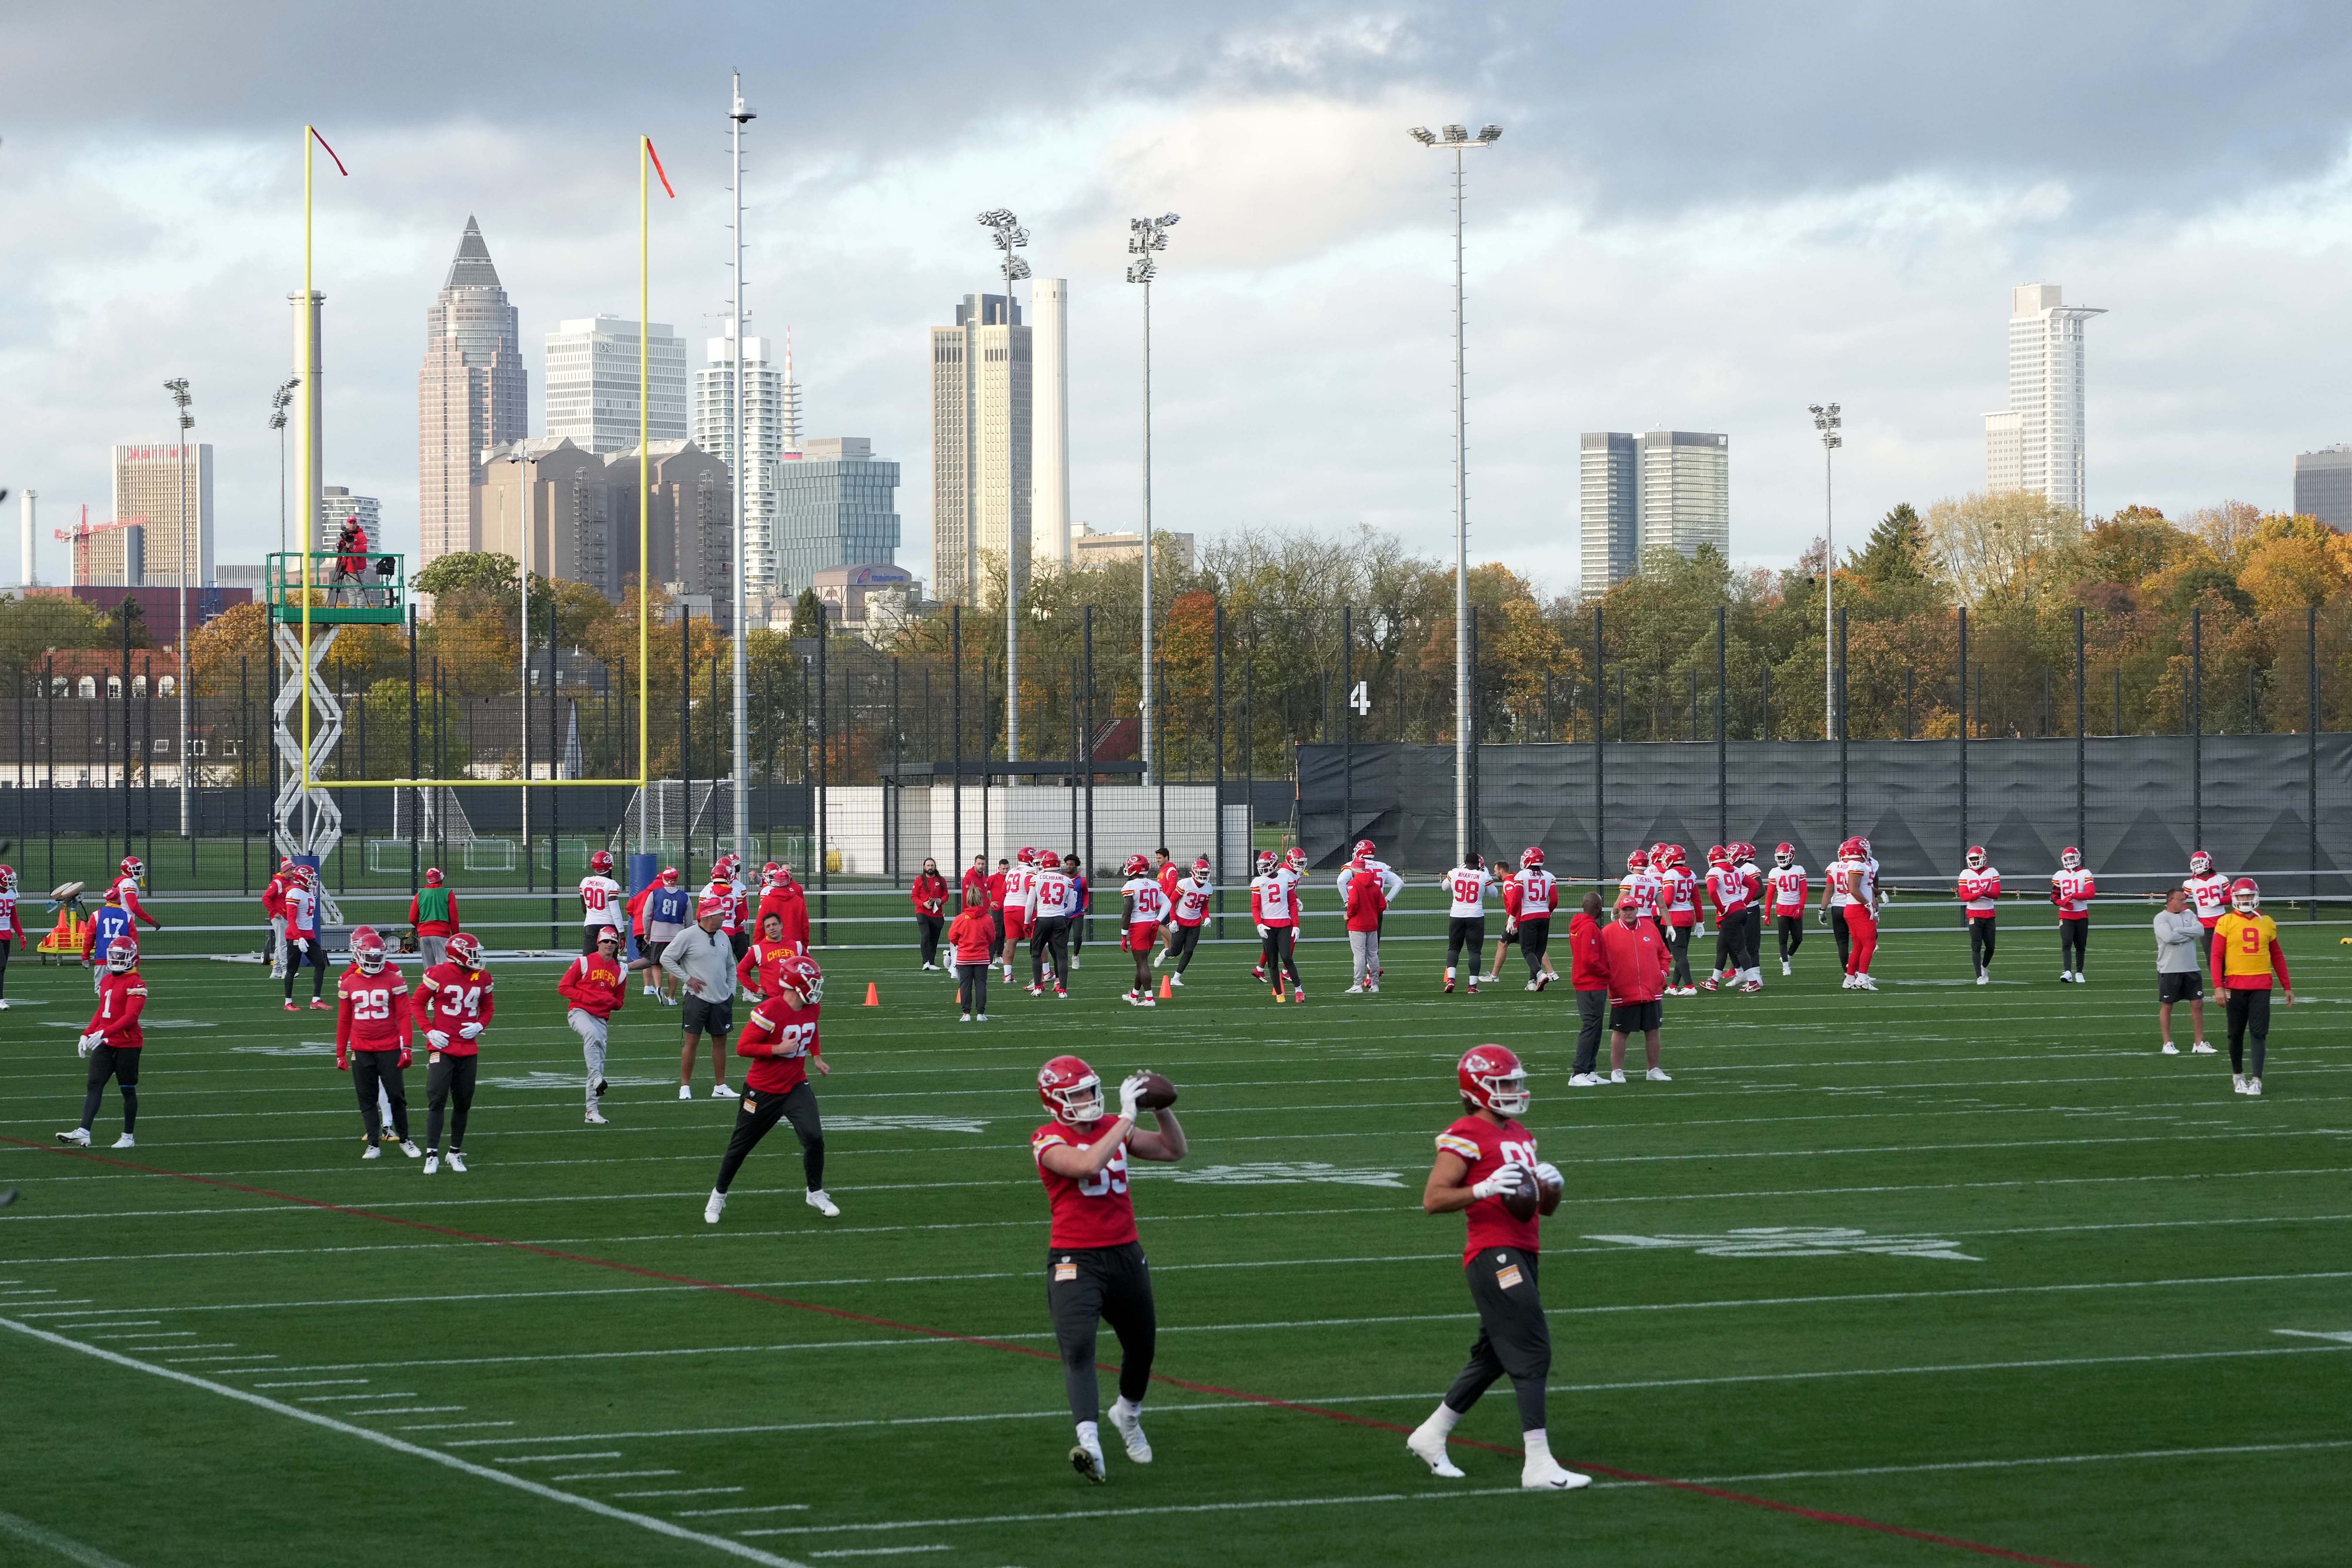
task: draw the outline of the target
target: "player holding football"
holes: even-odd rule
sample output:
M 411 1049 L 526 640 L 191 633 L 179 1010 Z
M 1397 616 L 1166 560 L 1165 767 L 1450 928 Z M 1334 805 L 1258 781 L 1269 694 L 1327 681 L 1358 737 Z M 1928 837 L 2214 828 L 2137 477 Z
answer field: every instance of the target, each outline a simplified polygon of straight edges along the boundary
M 446 959 L 422 976 L 411 1000 L 428 1047 L 427 1175 L 438 1170 L 442 1114 L 446 1103 L 451 1110 L 451 1142 L 447 1157 L 450 1170 L 464 1175 L 466 1167 L 462 1145 L 477 1082 L 480 1038 L 495 1013 L 493 981 L 483 967 L 479 939 L 462 932 L 449 939 Z
M 625 1005 L 627 986 L 619 930 L 610 925 L 598 931 L 596 952 L 577 957 L 558 980 L 556 988 L 567 1004 L 567 1024 L 581 1039 L 583 1050 L 585 1124 L 605 1124 L 600 1103 L 607 1089 L 604 1069 L 609 1043 L 609 1019 Z M 636 964 L 650 967 L 655 960 L 641 957 Z
M 1965 856 L 1964 868 L 1956 881 L 1955 896 L 1962 902 L 1976 981 L 1979 985 L 1990 984 L 1989 973 L 1996 945 L 1996 923 L 2001 887 L 2000 872 L 1990 864 L 1988 854 L 1983 846 L 1970 846 Z
M 138 1103 L 137 1087 L 143 1048 L 143 1030 L 139 1020 L 149 993 L 137 968 L 139 951 L 135 936 L 118 936 L 106 951 L 99 981 L 99 1006 L 78 1042 L 78 1054 L 89 1062 L 85 1097 L 79 1126 L 58 1134 L 59 1143 L 85 1148 L 90 1145 L 90 1129 L 101 1103 L 104 1088 L 110 1076 L 118 1086 L 123 1104 L 123 1131 L 114 1148 L 133 1148 Z
M 335 1055 L 336 1069 L 351 1073 L 363 1129 L 363 1160 L 379 1159 L 383 1143 L 391 1142 L 412 1158 L 423 1153 L 410 1137 L 403 1073 L 412 1060 L 413 1031 L 411 998 L 397 971 L 389 966 L 386 944 L 373 928 L 362 925 L 352 930 L 349 943 L 353 960 L 339 978 Z M 391 1115 L 388 1127 L 383 1114 L 386 1108 Z
M 1465 1114 L 1436 1138 L 1437 1153 L 1422 1200 L 1426 1214 L 1465 1212 L 1465 1271 L 1481 1326 L 1468 1361 L 1438 1406 L 1407 1438 L 1406 1448 L 1438 1477 L 1457 1479 L 1465 1474 L 1447 1458 L 1446 1440 L 1460 1419 L 1498 1377 L 1509 1376 L 1517 1397 L 1524 1442 L 1522 1488 L 1564 1491 L 1587 1486 L 1591 1477 L 1563 1469 L 1549 1453 L 1546 1406 L 1551 1344 L 1538 1283 L 1539 1217 L 1557 1208 L 1564 1181 L 1557 1168 L 1538 1160 L 1536 1139 L 1517 1119 L 1532 1103 L 1524 1070 L 1513 1051 L 1487 1043 L 1466 1051 L 1456 1066 Z M 1520 1218 L 1506 1204 L 1532 1187 L 1537 1200 Z
M 1269 851 L 1258 855 L 1257 874 L 1251 882 L 1252 916 L 1262 945 L 1256 977 L 1270 982 L 1275 1001 L 1283 1001 L 1286 974 L 1296 989 L 1297 1002 L 1305 1001 L 1303 984 L 1297 964 L 1295 947 L 1298 921 L 1297 898 L 1298 878 Z
M 1123 998 L 1132 1006 L 1153 1007 L 1157 1004 L 1150 987 L 1151 954 L 1160 928 L 1169 917 L 1168 899 L 1158 880 L 1151 874 L 1150 860 L 1142 854 L 1129 855 L 1123 869 L 1127 880 L 1122 886 L 1122 929 L 1125 934 L 1124 944 L 1134 962 L 1134 985 Z
M 918 923 L 923 972 L 937 972 L 939 950 L 947 918 L 945 912 L 948 887 L 934 858 L 927 856 L 910 889 L 910 898 Z
M 2189 895 L 2190 909 L 2206 933 L 2210 933 L 2231 907 L 2231 879 L 2217 871 L 2212 857 L 2201 848 L 2192 852 L 2189 861 L 2189 873 L 2183 884 Z
M 2062 983 L 2088 984 L 2084 969 L 2091 903 L 2097 891 L 2093 874 L 2084 867 L 2081 851 L 2069 845 L 2060 853 L 2060 869 L 2052 874 L 2050 898 L 2057 910 L 2062 946 Z
M 2252 878 L 2241 876 L 2231 883 L 2231 910 L 2218 922 L 2211 936 L 2210 966 L 2216 988 L 2224 993 L 2234 1092 L 2258 1097 L 2262 1094 L 2273 975 L 2289 1009 L 2294 1001 L 2291 977 L 2273 919 L 2259 911 L 2259 889 Z M 2246 1071 L 2245 1040 L 2250 1032 L 2252 1038 L 2251 1072 Z
M 1174 973 L 1169 977 L 1172 988 L 1182 988 L 1186 970 L 1196 952 L 1203 925 L 1208 917 L 1214 889 L 1211 877 L 1212 864 L 1206 856 L 1199 856 L 1188 874 L 1174 883 L 1169 952 L 1174 960 Z
M 1479 968 L 1485 936 L 1486 900 L 1496 888 L 1496 881 L 1485 868 L 1482 856 L 1475 851 L 1465 853 L 1461 863 L 1446 874 L 1443 884 L 1449 899 L 1447 956 L 1442 990 L 1448 995 L 1454 991 L 1460 957 L 1465 946 L 1470 956 L 1466 982 L 1469 994 L 1477 994 Z
M 582 955 L 594 954 L 601 931 L 618 923 L 625 892 L 612 875 L 614 861 L 610 851 L 598 850 L 590 856 L 588 873 L 577 885 L 582 906 Z
M 1133 1463 L 1150 1464 L 1153 1452 L 1139 1420 L 1156 1348 L 1156 1310 L 1147 1260 L 1139 1245 L 1129 1178 L 1129 1158 L 1174 1164 L 1186 1155 L 1186 1137 L 1171 1106 L 1155 1107 L 1156 1132 L 1136 1127 L 1150 1074 L 1133 1073 L 1119 1086 L 1119 1115 L 1108 1120 L 1102 1081 L 1086 1061 L 1071 1054 L 1048 1060 L 1037 1076 L 1039 1096 L 1053 1119 L 1033 1133 L 1031 1147 L 1049 1199 L 1051 1226 L 1046 1291 L 1077 1438 L 1068 1458 L 1079 1475 L 1097 1484 L 1108 1478 L 1100 1439 L 1096 1349 L 1099 1323 L 1108 1322 L 1120 1343 L 1119 1396 L 1108 1413 Z
M 820 1075 L 829 1075 L 832 1068 L 823 1058 L 819 1032 L 824 975 L 813 958 L 785 945 L 762 967 L 760 979 L 763 996 L 737 1040 L 736 1054 L 750 1061 L 734 1128 L 704 1213 L 706 1223 L 718 1224 L 727 1204 L 729 1190 L 742 1164 L 780 1119 L 789 1119 L 802 1145 L 806 1186 L 805 1202 L 825 1218 L 838 1218 L 840 1211 L 824 1186 L 824 1144 L 821 1118 L 806 1069 L 812 1062 Z
M 1792 975 L 1791 961 L 1804 940 L 1803 917 L 1810 891 L 1808 873 L 1797 860 L 1794 845 L 1785 841 L 1775 846 L 1773 869 L 1765 877 L 1765 912 L 1774 919 L 1782 977 Z

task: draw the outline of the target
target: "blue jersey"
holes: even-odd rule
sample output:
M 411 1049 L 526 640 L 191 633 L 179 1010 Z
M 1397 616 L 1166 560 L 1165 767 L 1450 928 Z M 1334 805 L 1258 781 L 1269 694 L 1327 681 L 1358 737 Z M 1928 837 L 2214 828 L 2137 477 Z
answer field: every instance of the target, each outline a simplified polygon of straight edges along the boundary
M 104 905 L 99 909 L 93 918 L 95 932 L 92 946 L 92 956 L 95 961 L 104 961 L 115 939 L 133 936 L 131 915 L 128 910 L 115 905 Z
M 681 926 L 691 922 L 689 894 L 682 887 L 656 887 L 648 897 L 645 908 L 648 926 L 657 923 Z
M 1083 873 L 1073 873 L 1070 878 L 1075 894 L 1075 908 L 1083 913 L 1091 909 L 1091 892 L 1089 883 Z

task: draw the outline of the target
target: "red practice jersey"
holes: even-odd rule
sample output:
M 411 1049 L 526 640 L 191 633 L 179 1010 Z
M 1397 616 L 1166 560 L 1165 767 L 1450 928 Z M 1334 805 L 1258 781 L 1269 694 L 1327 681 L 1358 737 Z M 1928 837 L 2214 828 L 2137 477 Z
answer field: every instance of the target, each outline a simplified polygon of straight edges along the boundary
M 2085 869 L 2062 870 L 2052 874 L 2052 896 L 2061 920 L 2084 920 L 2088 918 L 2091 902 L 2096 892 L 2095 882 L 2091 873 Z
M 780 992 L 773 992 L 752 1012 L 738 1040 L 737 1054 L 751 1061 L 745 1079 L 747 1093 L 784 1094 L 807 1080 L 806 1058 L 821 1054 L 818 1022 L 822 1005 L 793 1008 Z M 783 1042 L 784 1054 L 769 1054 L 766 1049 L 776 1040 Z
M 1462 1184 L 1472 1186 L 1492 1176 L 1506 1164 L 1520 1165 L 1531 1174 L 1538 1161 L 1536 1140 L 1516 1118 L 1497 1125 L 1482 1116 L 1465 1114 L 1435 1139 L 1439 1150 L 1458 1155 L 1469 1166 Z M 1465 1212 L 1467 1223 L 1464 1260 L 1465 1266 L 1479 1251 L 1492 1248 L 1513 1248 L 1533 1253 L 1539 1250 L 1539 1218 L 1532 1217 L 1523 1221 L 1511 1216 L 1499 1197 L 1475 1200 Z
M 336 1036 L 336 1057 L 340 1066 L 352 1051 L 380 1052 L 402 1050 L 412 1044 L 412 1014 L 406 987 L 396 971 L 389 965 L 374 975 L 364 974 L 355 964 L 346 968 L 338 982 L 339 1002 Z
M 1111 1130 L 1117 1119 L 1108 1117 L 1080 1127 L 1052 1121 L 1033 1133 L 1032 1149 L 1049 1197 L 1052 1217 L 1050 1244 L 1055 1249 L 1095 1249 L 1125 1245 L 1139 1240 L 1132 1201 L 1129 1187 L 1127 1150 L 1123 1145 L 1097 1176 L 1082 1180 L 1059 1175 L 1042 1165 L 1042 1154 L 1055 1145 L 1085 1150 Z
M 83 1032 L 102 1034 L 104 1043 L 117 1050 L 143 1049 L 143 1031 L 139 1020 L 149 992 L 136 968 L 120 975 L 109 969 L 100 976 L 99 1007 Z
M 484 970 L 465 968 L 446 961 L 430 967 L 420 979 L 414 999 L 422 1027 L 445 1032 L 450 1043 L 438 1049 L 450 1055 L 478 1055 L 478 1039 L 463 1039 L 459 1032 L 467 1024 L 488 1024 L 495 1015 L 491 977 Z
M 617 957 L 608 958 L 600 953 L 581 956 L 567 967 L 556 986 L 570 1008 L 576 1008 L 600 1019 L 608 1019 L 625 1004 L 627 988 L 621 960 Z

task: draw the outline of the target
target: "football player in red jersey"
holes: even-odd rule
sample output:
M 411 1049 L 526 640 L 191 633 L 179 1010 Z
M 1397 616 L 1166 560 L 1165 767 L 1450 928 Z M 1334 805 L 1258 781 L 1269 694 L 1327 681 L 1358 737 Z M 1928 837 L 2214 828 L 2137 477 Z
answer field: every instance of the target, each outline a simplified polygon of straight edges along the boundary
M 2079 850 L 2070 845 L 2060 852 L 2060 870 L 2051 875 L 2051 900 L 2057 911 L 2062 942 L 2062 982 L 2087 984 L 2084 964 L 2091 903 L 2096 893 L 2095 883 Z
M 1972 844 L 1966 852 L 1963 870 L 1956 880 L 1955 897 L 1962 902 L 1977 985 L 1990 985 L 1989 972 L 1996 946 L 1998 903 L 2002 892 L 1999 871 L 1990 865 L 1985 848 Z
M 600 928 L 596 952 L 575 959 L 559 978 L 556 988 L 566 1003 L 568 1026 L 582 1039 L 584 1062 L 584 1120 L 587 1124 L 606 1124 L 600 1105 L 607 1086 L 604 1072 L 612 1015 L 625 1006 L 629 967 L 620 956 L 621 935 L 615 926 Z M 655 961 L 641 957 L 634 967 L 648 967 Z
M 335 1056 L 337 1069 L 351 1073 L 363 1127 L 363 1160 L 379 1158 L 383 1142 L 390 1141 L 412 1158 L 422 1154 L 409 1134 L 403 1073 L 410 1062 L 413 1036 L 410 998 L 396 970 L 389 967 L 386 945 L 379 934 L 365 925 L 353 929 L 349 943 L 353 960 L 340 977 Z M 388 1130 L 382 1116 L 387 1107 L 391 1117 Z M 386 1104 L 379 1107 L 380 1092 Z
M 811 1063 L 822 1076 L 832 1071 L 823 1057 L 819 1031 L 824 975 L 813 958 L 788 949 L 762 968 L 763 997 L 738 1038 L 736 1054 L 750 1060 L 734 1128 L 704 1213 L 706 1223 L 718 1224 L 727 1204 L 729 1189 L 745 1159 L 782 1118 L 790 1120 L 803 1147 L 807 1205 L 830 1218 L 841 1213 L 824 1187 L 824 1143 L 819 1109 L 806 1073 Z
M 99 981 L 99 1006 L 78 1042 L 79 1054 L 89 1061 L 84 1104 L 79 1126 L 58 1134 L 58 1142 L 79 1147 L 89 1147 L 89 1131 L 101 1103 L 104 1087 L 110 1076 L 118 1085 L 123 1103 L 123 1132 L 113 1147 L 134 1148 L 141 1060 L 143 1054 L 143 1031 L 140 1020 L 149 992 L 137 968 L 139 953 L 135 936 L 122 936 L 109 946 Z
M 1108 1478 L 1098 1431 L 1100 1410 L 1096 1365 L 1097 1324 L 1108 1322 L 1120 1343 L 1119 1396 L 1108 1413 L 1133 1463 L 1150 1464 L 1153 1453 L 1139 1420 L 1156 1348 L 1156 1312 L 1147 1260 L 1139 1245 L 1128 1174 L 1129 1157 L 1171 1164 L 1184 1158 L 1187 1140 L 1171 1108 L 1154 1110 L 1158 1131 L 1142 1131 L 1135 1125 L 1147 1074 L 1131 1074 L 1119 1087 L 1119 1115 L 1107 1120 L 1103 1082 L 1087 1062 L 1071 1054 L 1048 1060 L 1038 1074 L 1038 1093 L 1053 1119 L 1033 1133 L 1032 1150 L 1049 1199 L 1051 1228 L 1047 1270 L 1048 1300 L 1077 1439 L 1068 1457 L 1079 1475 L 1097 1483 Z
M 1508 1375 L 1517 1396 L 1524 1443 L 1523 1489 L 1569 1490 L 1588 1485 L 1591 1478 L 1559 1466 L 1549 1448 L 1545 1396 L 1552 1351 L 1538 1282 L 1539 1218 L 1517 1218 L 1503 1200 L 1533 1183 L 1543 1208 L 1556 1207 L 1563 1178 L 1556 1168 L 1538 1160 L 1536 1139 L 1517 1119 L 1532 1103 L 1524 1071 L 1515 1053 L 1498 1045 L 1482 1044 L 1467 1051 L 1457 1063 L 1457 1081 L 1465 1113 L 1435 1139 L 1438 1151 L 1423 1196 L 1425 1213 L 1466 1212 L 1464 1268 L 1481 1326 L 1466 1364 L 1436 1409 L 1409 1436 L 1406 1447 L 1437 1476 L 1454 1479 L 1465 1474 L 1447 1458 L 1446 1440 L 1458 1421 L 1498 1377 Z
M 446 961 L 422 975 L 411 1000 L 435 1060 L 428 1063 L 428 1141 L 437 1148 L 441 1110 L 445 1100 L 454 1098 L 449 1167 L 456 1173 L 464 1174 L 463 1137 L 476 1086 L 480 1036 L 496 1014 L 492 978 L 481 966 L 482 955 L 479 938 L 462 932 L 448 940 Z M 437 1169 L 436 1159 L 427 1159 L 427 1175 Z

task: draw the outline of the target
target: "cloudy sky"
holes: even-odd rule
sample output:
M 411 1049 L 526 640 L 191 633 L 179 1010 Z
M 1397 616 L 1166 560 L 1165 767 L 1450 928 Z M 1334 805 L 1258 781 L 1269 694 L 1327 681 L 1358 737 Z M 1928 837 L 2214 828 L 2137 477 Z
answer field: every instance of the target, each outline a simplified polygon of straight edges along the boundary
M 478 216 L 520 318 L 540 431 L 539 343 L 559 318 L 635 311 L 635 134 L 653 136 L 681 193 L 655 214 L 653 311 L 700 348 L 726 299 L 728 71 L 740 68 L 755 120 L 746 183 L 753 329 L 793 338 L 810 435 L 864 434 L 903 464 L 904 563 L 929 572 L 928 329 L 989 276 L 980 208 L 1012 206 L 1033 230 L 1032 265 L 1071 280 L 1073 513 L 1100 528 L 1132 528 L 1139 507 L 1139 292 L 1122 281 L 1126 219 L 1171 209 L 1183 215 L 1155 291 L 1156 521 L 1171 528 L 1382 527 L 1444 551 L 1451 524 L 1449 162 L 1406 138 L 1413 123 L 1501 121 L 1504 141 L 1472 160 L 1469 289 L 1473 553 L 1572 589 L 1577 433 L 1667 426 L 1730 434 L 1734 555 L 1785 562 L 1820 532 L 1821 463 L 1805 405 L 1834 397 L 1848 411 L 1839 511 L 1857 527 L 1899 499 L 1923 504 L 1981 483 L 1981 413 L 2002 404 L 2008 288 L 2047 280 L 2090 306 L 2091 505 L 2289 504 L 2294 453 L 2350 438 L 2352 40 L 2326 5 L 842 5 L 540 4 L 92 4 L 8 6 L 0 57 L 0 486 L 41 491 L 44 535 L 85 502 L 107 511 L 109 444 L 169 436 L 168 376 L 194 382 L 200 437 L 216 444 L 220 560 L 254 561 L 277 538 L 278 463 L 266 403 L 293 357 L 287 293 L 299 286 L 300 127 L 315 120 L 352 171 L 320 170 L 315 276 L 328 299 L 327 481 L 383 497 L 393 546 L 414 548 L 422 320 L 467 215 Z M 43 539 L 43 577 L 63 575 L 63 546 Z

